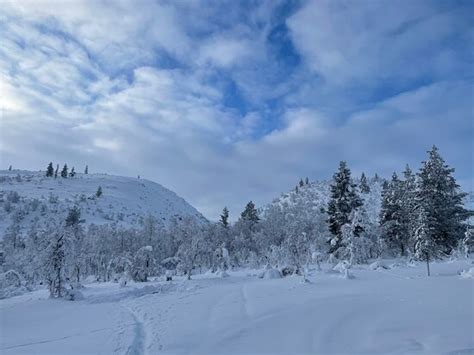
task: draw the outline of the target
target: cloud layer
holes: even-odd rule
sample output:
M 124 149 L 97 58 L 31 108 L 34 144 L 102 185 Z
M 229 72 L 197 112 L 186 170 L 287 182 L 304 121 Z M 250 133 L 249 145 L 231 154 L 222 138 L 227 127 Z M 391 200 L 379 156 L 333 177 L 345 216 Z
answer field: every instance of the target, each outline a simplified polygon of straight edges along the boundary
M 437 144 L 449 163 L 457 168 L 457 175 L 465 188 L 472 188 L 473 115 L 472 54 L 474 32 L 469 23 L 472 3 L 433 1 L 401 2 L 384 1 L 359 3 L 341 1 L 180 2 L 168 1 L 87 1 L 5 2 L 0 14 L 1 162 L 20 168 L 43 169 L 50 160 L 81 167 L 88 164 L 91 170 L 132 176 L 139 175 L 160 182 L 184 197 L 211 219 L 215 219 L 226 204 L 236 217 L 250 198 L 261 205 L 294 185 L 300 177 L 329 178 L 340 160 L 347 159 L 354 172 L 387 175 L 408 163 L 417 167 L 431 144 Z

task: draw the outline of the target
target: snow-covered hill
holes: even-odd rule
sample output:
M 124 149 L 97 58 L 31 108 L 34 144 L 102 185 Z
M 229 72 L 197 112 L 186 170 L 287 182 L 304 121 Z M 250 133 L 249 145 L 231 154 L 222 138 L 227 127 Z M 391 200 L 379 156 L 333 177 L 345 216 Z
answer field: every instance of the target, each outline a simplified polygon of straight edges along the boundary
M 46 178 L 44 172 L 38 172 L 15 170 L 11 171 L 0 171 L 0 237 L 1 239 L 6 229 L 17 221 L 22 230 L 27 230 L 36 220 L 40 225 L 51 219 L 64 219 L 69 208 L 77 204 L 81 211 L 81 218 L 85 220 L 85 224 L 94 224 L 116 223 L 120 226 L 138 226 L 143 218 L 152 215 L 167 226 L 174 217 L 178 219 L 188 216 L 195 218 L 204 224 L 207 220 L 193 207 L 173 192 L 154 182 L 143 179 L 114 176 L 103 174 L 77 174 L 72 178 Z M 102 189 L 102 196 L 96 198 L 96 193 L 100 185 Z
M 304 212 L 313 211 L 315 215 L 321 213 L 321 209 L 326 209 L 330 196 L 330 181 L 315 181 L 303 186 L 299 186 L 298 190 L 294 189 L 281 195 L 266 206 L 260 212 L 264 215 L 271 206 L 279 206 L 284 212 L 285 210 L 292 211 L 306 211 Z M 364 194 L 360 194 L 364 201 L 364 205 L 369 219 L 372 223 L 377 223 L 380 210 L 382 186 L 384 180 L 379 178 L 377 179 L 367 179 L 370 192 Z M 359 184 L 359 180 L 355 180 L 355 184 Z

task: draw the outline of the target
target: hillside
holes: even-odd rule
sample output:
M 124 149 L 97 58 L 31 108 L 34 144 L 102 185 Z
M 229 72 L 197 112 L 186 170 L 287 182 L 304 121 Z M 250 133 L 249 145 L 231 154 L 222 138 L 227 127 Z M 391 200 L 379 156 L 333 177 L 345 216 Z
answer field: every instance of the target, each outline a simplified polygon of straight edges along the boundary
M 176 194 L 157 183 L 143 179 L 115 176 L 103 174 L 77 174 L 72 178 L 46 178 L 43 172 L 12 170 L 14 171 L 0 171 L 0 238 L 7 228 L 17 221 L 22 230 L 26 230 L 35 222 L 41 225 L 47 221 L 57 219 L 64 219 L 69 208 L 76 205 L 81 209 L 81 217 L 87 225 L 92 223 L 97 224 L 115 223 L 119 226 L 138 226 L 144 217 L 152 215 L 167 226 L 173 218 L 179 219 L 188 216 L 195 218 L 204 224 L 206 220 L 197 210 Z M 97 190 L 100 185 L 103 193 L 101 197 L 95 196 Z
M 284 211 L 292 211 L 290 213 L 294 213 L 293 211 L 304 211 L 315 216 L 320 215 L 322 207 L 325 210 L 330 197 L 330 181 L 315 181 L 298 188 L 298 192 L 294 189 L 288 192 L 282 194 L 261 210 L 263 216 L 273 206 L 278 206 Z M 370 188 L 370 193 L 360 195 L 364 200 L 364 205 L 370 222 L 374 224 L 378 224 L 378 218 L 380 210 L 382 185 L 384 179 L 368 179 L 368 184 Z M 355 183 L 359 184 L 356 179 Z

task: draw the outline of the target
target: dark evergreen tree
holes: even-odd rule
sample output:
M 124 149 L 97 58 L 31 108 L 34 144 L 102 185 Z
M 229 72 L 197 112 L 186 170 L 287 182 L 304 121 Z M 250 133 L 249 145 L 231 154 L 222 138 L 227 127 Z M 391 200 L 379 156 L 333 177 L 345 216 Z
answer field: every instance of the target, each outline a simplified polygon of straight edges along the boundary
M 58 176 L 59 169 L 59 165 L 58 163 L 54 173 L 54 178 L 57 178 Z
M 459 186 L 452 175 L 455 169 L 448 167 L 440 155 L 437 147 L 433 146 L 433 148 L 428 152 L 429 156 L 427 161 L 423 162 L 418 174 L 416 199 L 417 209 L 421 208 L 426 212 L 427 216 L 428 229 L 434 232 L 433 242 L 438 252 L 447 254 L 451 252 L 458 244 L 462 239 L 466 229 L 465 222 L 472 212 L 467 211 L 463 205 L 463 199 L 467 194 L 460 192 Z
M 46 172 L 46 177 L 53 177 L 54 173 L 54 170 L 52 162 L 50 162 L 47 167 Z
M 88 174 L 88 165 L 86 165 L 84 172 L 84 174 Z
M 66 225 L 66 227 L 70 227 L 78 224 L 81 222 L 81 218 L 80 220 L 81 214 L 80 209 L 76 206 L 75 206 L 70 209 L 69 210 L 68 214 L 65 221 Z
M 295 192 L 298 193 L 299 193 L 299 187 L 297 184 L 295 187 Z
M 96 192 L 96 197 L 101 197 L 103 193 L 102 190 L 101 186 L 99 186 Z
M 220 216 L 220 221 L 221 225 L 225 228 L 229 228 L 229 220 L 228 222 L 229 216 L 229 211 L 226 206 L 224 208 L 221 215 Z
M 334 174 L 332 183 L 330 187 L 331 198 L 328 204 L 327 212 L 329 216 L 327 220 L 329 224 L 329 230 L 332 235 L 329 241 L 330 245 L 329 253 L 336 253 L 339 248 L 343 246 L 342 226 L 351 223 L 351 215 L 354 210 L 362 206 L 362 201 L 356 191 L 356 185 L 352 182 L 350 169 L 346 165 L 345 161 L 341 161 L 339 167 L 338 171 Z
M 370 192 L 370 188 L 367 182 L 367 179 L 364 173 L 362 173 L 361 176 L 360 181 L 359 188 L 362 193 L 366 194 Z
M 305 182 L 306 185 L 309 185 L 309 181 L 308 177 L 306 177 Z
M 299 182 L 299 186 L 302 187 L 304 186 L 304 182 L 302 178 L 301 178 Z
M 73 166 L 69 174 L 70 177 L 74 177 L 76 173 L 75 174 L 75 170 Z
M 10 165 L 8 169 L 10 171 L 12 171 L 12 165 Z
M 68 169 L 67 164 L 65 164 L 61 172 L 61 177 L 63 178 L 67 178 L 68 176 Z
M 241 219 L 243 220 L 250 221 L 254 223 L 258 223 L 260 219 L 258 215 L 258 212 L 253 202 L 251 201 L 247 203 L 247 204 L 244 211 L 241 214 Z

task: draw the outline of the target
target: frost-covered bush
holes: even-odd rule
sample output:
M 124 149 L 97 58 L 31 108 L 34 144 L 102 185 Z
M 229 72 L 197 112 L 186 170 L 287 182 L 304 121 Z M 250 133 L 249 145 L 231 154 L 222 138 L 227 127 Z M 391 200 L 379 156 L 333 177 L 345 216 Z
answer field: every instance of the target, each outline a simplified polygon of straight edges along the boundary
M 6 195 L 6 200 L 11 203 L 18 203 L 20 200 L 20 196 L 17 191 L 8 191 Z
M 134 281 L 140 282 L 144 282 L 148 281 L 148 278 L 154 266 L 154 259 L 152 253 L 153 249 L 152 246 L 144 246 L 137 251 L 133 259 L 132 264 L 131 275 Z

